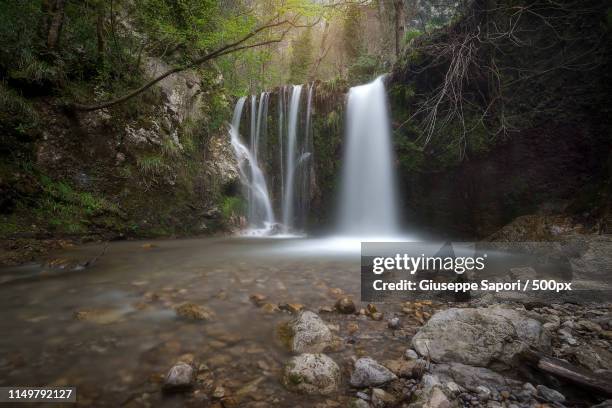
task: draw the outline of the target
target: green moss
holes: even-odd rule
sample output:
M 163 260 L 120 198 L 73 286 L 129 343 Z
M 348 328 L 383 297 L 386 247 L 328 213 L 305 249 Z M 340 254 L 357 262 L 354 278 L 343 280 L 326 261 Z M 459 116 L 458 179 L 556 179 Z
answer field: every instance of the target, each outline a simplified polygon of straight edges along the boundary
M 290 384 L 296 386 L 304 382 L 304 377 L 296 373 L 290 373 L 287 377 L 288 380 Z
M 164 159 L 161 155 L 149 153 L 137 158 L 137 165 L 139 170 L 143 175 L 154 178 L 161 175 L 165 173 L 169 168 Z
M 245 204 L 244 200 L 240 197 L 232 196 L 223 196 L 221 202 L 221 210 L 223 218 L 226 220 L 230 219 L 231 217 L 243 214 L 245 209 Z
M 278 325 L 277 330 L 277 334 L 278 338 L 283 346 L 290 350 L 291 349 L 294 336 L 294 333 L 289 322 L 285 322 Z
M 18 218 L 13 214 L 8 216 L 4 216 L 0 218 L 0 236 L 8 236 L 17 233 L 21 231 L 21 227 Z

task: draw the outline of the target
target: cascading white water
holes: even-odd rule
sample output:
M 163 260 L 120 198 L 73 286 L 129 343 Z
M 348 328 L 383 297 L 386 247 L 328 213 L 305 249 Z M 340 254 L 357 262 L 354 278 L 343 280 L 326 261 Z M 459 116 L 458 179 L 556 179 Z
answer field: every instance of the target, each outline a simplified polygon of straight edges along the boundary
M 237 102 L 235 107 L 230 131 L 231 143 L 238 161 L 240 176 L 242 182 L 248 190 L 248 210 L 250 227 L 254 234 L 264 234 L 271 229 L 275 221 L 270 198 L 264 175 L 258 164 L 257 156 L 253 150 L 257 143 L 255 139 L 257 120 L 251 127 L 252 144 L 250 149 L 241 142 L 239 133 L 240 121 L 246 98 L 242 97 Z M 251 111 L 253 115 L 254 108 L 252 103 Z
M 288 232 L 294 227 L 294 209 L 295 173 L 298 130 L 299 111 L 300 105 L 300 98 L 302 89 L 302 85 L 294 85 L 292 90 L 287 127 L 287 131 L 285 167 L 284 188 L 282 200 L 282 220 L 284 231 Z
M 314 82 L 308 86 L 305 125 L 303 139 L 301 145 L 299 157 L 296 164 L 296 168 L 297 174 L 296 179 L 296 183 L 298 187 L 296 207 L 297 213 L 297 224 L 300 228 L 304 229 L 307 224 L 309 210 L 310 208 L 311 185 L 314 175 L 313 160 L 312 117 L 312 101 L 314 89 Z
M 346 236 L 377 237 L 394 236 L 399 232 L 398 219 L 398 211 L 396 206 L 395 177 L 393 170 L 393 155 L 391 141 L 391 133 L 386 93 L 382 76 L 374 81 L 368 84 L 351 88 L 348 97 L 346 121 L 346 133 L 339 217 L 339 233 Z

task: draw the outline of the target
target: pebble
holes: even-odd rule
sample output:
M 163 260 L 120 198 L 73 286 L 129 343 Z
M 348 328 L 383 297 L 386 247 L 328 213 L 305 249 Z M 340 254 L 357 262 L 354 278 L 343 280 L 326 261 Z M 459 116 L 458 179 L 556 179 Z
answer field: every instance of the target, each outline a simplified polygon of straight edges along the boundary
M 460 389 L 459 385 L 452 381 L 445 384 L 446 388 L 453 394 L 459 394 L 461 391 L 461 387 Z
M 388 320 L 388 328 L 392 330 L 397 330 L 401 327 L 400 320 L 399 318 L 395 317 Z
M 372 319 L 373 320 L 378 321 L 382 320 L 383 316 L 383 314 L 379 312 L 375 312 L 370 315 Z
M 356 393 L 357 398 L 359 398 L 366 401 L 369 401 L 370 399 L 369 395 L 367 393 L 359 391 L 359 392 Z
M 537 390 L 531 383 L 527 382 L 523 384 L 523 390 L 531 395 L 535 395 L 537 392 Z
M 217 386 L 214 390 L 212 394 L 212 397 L 216 399 L 220 399 L 224 397 L 225 395 L 225 389 L 221 386 Z
M 191 365 L 181 362 L 179 362 L 172 367 L 168 372 L 164 380 L 163 389 L 168 392 L 187 390 L 193 386 L 195 378 L 195 371 Z
M 343 297 L 338 300 L 335 305 L 336 310 L 341 313 L 346 314 L 351 314 L 355 312 L 356 310 L 355 304 L 354 304 L 353 300 L 347 297 Z
M 478 394 L 478 398 L 479 398 L 484 401 L 487 401 L 491 396 L 491 390 L 486 387 L 483 385 L 478 385 L 480 386 L 476 387 L 476 391 Z

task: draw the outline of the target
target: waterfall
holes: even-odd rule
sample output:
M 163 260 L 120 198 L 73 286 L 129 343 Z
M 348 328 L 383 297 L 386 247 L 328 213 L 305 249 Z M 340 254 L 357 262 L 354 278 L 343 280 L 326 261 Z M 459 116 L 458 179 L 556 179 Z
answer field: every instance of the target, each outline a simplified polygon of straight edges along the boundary
M 380 77 L 368 84 L 351 88 L 348 97 L 346 121 L 346 132 L 339 217 L 339 230 L 342 235 L 353 236 L 392 236 L 398 234 L 398 211 L 396 207 L 395 184 L 389 115 L 383 77 Z
M 296 165 L 296 155 L 298 143 L 298 128 L 299 118 L 300 98 L 302 89 L 302 85 L 294 85 L 292 90 L 289 111 L 287 126 L 287 137 L 285 149 L 285 162 L 284 169 L 285 173 L 284 182 L 284 188 L 282 200 L 282 220 L 284 231 L 288 232 L 294 228 L 294 208 L 295 202 L 294 198 Z
M 311 183 L 314 177 L 313 156 L 312 123 L 312 100 L 314 88 L 314 82 L 308 86 L 305 124 L 304 129 L 304 133 L 299 156 L 296 165 L 296 183 L 299 187 L 296 206 L 297 212 L 297 224 L 302 230 L 305 229 L 308 219 L 308 215 L 310 207 L 310 197 Z
M 230 131 L 231 143 L 239 165 L 239 171 L 241 180 L 248 192 L 248 219 L 250 227 L 257 233 L 265 233 L 269 231 L 275 222 L 269 194 L 264 174 L 259 166 L 256 148 L 258 142 L 258 128 L 261 128 L 261 121 L 262 117 L 258 114 L 259 118 L 255 118 L 255 110 L 256 98 L 251 98 L 251 144 L 250 149 L 243 144 L 240 139 L 239 128 L 246 97 L 241 97 L 237 102 L 235 107 Z M 267 98 L 262 95 L 260 105 L 267 102 Z

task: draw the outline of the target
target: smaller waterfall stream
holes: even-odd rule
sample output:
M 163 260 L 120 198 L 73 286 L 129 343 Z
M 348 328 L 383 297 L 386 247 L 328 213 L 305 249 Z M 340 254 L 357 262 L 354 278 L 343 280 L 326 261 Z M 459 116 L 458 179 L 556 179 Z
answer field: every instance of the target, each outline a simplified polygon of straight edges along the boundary
M 249 225 L 253 234 L 265 234 L 271 229 L 275 221 L 269 193 L 264 175 L 258 163 L 257 155 L 255 150 L 258 141 L 256 139 L 258 125 L 257 120 L 251 122 L 251 145 L 250 149 L 242 143 L 240 139 L 239 128 L 246 97 L 242 97 L 237 102 L 234 111 L 232 122 L 230 126 L 230 131 L 231 143 L 238 161 L 241 180 L 248 191 L 248 205 Z M 254 102 L 252 102 L 251 110 L 253 118 L 255 110 Z M 262 101 L 266 100 L 262 96 Z

